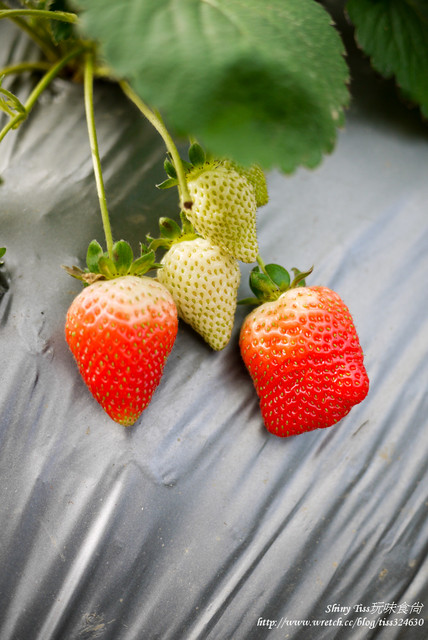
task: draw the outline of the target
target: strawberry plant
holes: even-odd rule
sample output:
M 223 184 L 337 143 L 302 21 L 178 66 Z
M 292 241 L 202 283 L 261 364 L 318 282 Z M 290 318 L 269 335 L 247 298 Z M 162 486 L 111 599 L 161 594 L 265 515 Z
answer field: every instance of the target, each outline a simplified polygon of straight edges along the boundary
M 89 51 L 85 57 L 84 78 L 86 115 L 94 169 L 107 248 L 105 252 L 97 241 L 92 241 L 88 247 L 86 271 L 76 267 L 66 267 L 68 273 L 88 285 L 72 303 L 67 313 L 65 328 L 66 339 L 75 358 L 80 372 L 91 393 L 111 418 L 124 426 L 133 425 L 148 404 L 161 378 L 166 360 L 172 349 L 176 337 L 178 324 L 176 306 L 167 289 L 160 283 L 144 275 L 150 269 L 156 267 L 154 252 L 142 247 L 141 256 L 135 260 L 130 246 L 126 241 L 113 242 L 98 148 L 93 108 L 93 56 Z
M 178 317 L 196 330 L 213 350 L 224 349 L 232 338 L 240 274 L 240 262 L 258 263 L 250 275 L 257 308 L 244 321 L 240 340 L 241 352 L 259 395 L 266 428 L 281 437 L 337 423 L 369 390 L 361 349 L 350 313 L 337 294 L 324 287 L 306 287 L 299 272 L 292 282 L 285 269 L 261 261 L 257 233 L 258 210 L 269 202 L 265 171 L 274 168 L 290 174 L 299 166 L 315 168 L 333 148 L 350 98 L 344 45 L 326 9 L 316 0 L 219 0 L 215 2 L 151 0 L 31 0 L 0 2 L 0 20 L 8 19 L 25 32 L 39 50 L 39 57 L 0 68 L 0 109 L 4 112 L 0 139 L 24 124 L 39 98 L 56 77 L 82 84 L 94 174 L 105 238 L 105 251 L 96 240 L 89 243 L 86 268 L 67 267 L 67 271 L 85 284 L 66 317 L 66 338 L 88 388 L 113 420 L 127 426 L 134 423 L 150 401 L 176 338 Z M 142 228 L 141 254 L 135 259 L 129 243 L 113 240 L 95 125 L 92 85 L 98 77 L 116 83 L 139 112 L 153 125 L 165 144 L 167 178 L 158 188 L 177 188 L 177 210 L 182 226 L 172 219 L 160 217 L 160 238 L 151 238 Z M 350 0 L 343 6 L 356 26 L 357 39 L 380 73 L 395 76 L 403 94 L 427 113 L 426 53 L 427 16 L 423 1 Z M 29 71 L 34 79 L 32 91 L 23 101 L 12 91 L 8 79 Z M 187 138 L 190 143 L 188 159 L 183 159 L 176 145 Z
M 394 78 L 401 94 L 408 103 L 418 105 L 424 118 L 428 118 L 428 8 L 426 0 L 378 0 L 374 3 L 370 0 L 349 0 L 346 6 L 349 15 L 356 28 L 356 38 L 359 45 L 369 57 L 374 68 L 386 78 Z

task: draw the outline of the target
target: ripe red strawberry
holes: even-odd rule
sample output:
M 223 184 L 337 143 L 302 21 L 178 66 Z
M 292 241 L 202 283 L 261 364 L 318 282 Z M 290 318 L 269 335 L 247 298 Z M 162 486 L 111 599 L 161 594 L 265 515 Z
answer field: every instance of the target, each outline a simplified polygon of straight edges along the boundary
M 329 427 L 340 420 L 367 395 L 369 384 L 363 361 L 363 354 L 350 312 L 337 293 L 325 287 L 296 286 L 296 279 L 291 289 L 285 280 L 280 286 L 269 288 L 265 274 L 256 273 L 256 288 L 260 298 L 271 298 L 249 314 L 243 324 L 240 336 L 240 348 L 243 359 L 252 378 L 259 397 L 262 416 L 268 430 L 279 437 L 295 435 L 318 428 Z M 267 271 L 276 265 L 266 265 Z
M 111 280 L 100 279 L 84 289 L 73 301 L 67 313 L 65 332 L 67 342 L 75 358 L 81 374 L 91 393 L 113 420 L 125 426 L 133 425 L 149 403 L 162 375 L 164 366 L 176 338 L 178 322 L 175 304 L 168 290 L 153 278 L 137 275 L 114 276 Z M 94 274 L 77 273 L 76 267 L 71 274 L 89 281 Z M 114 265 L 110 264 L 109 268 L 114 270 Z

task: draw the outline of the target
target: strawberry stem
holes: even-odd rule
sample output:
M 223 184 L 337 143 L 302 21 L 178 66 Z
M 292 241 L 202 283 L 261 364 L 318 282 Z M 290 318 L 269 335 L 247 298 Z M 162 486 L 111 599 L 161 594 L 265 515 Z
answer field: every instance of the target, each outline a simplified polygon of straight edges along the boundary
M 0 142 L 1 142 L 9 130 L 17 127 L 28 115 L 41 94 L 58 74 L 65 65 L 73 58 L 80 54 L 84 50 L 84 46 L 79 46 L 71 51 L 52 67 L 41 79 L 31 93 L 24 105 L 25 111 L 17 113 L 3 128 L 0 132 Z
M 270 278 L 269 274 L 267 273 L 265 264 L 260 255 L 258 254 L 256 258 L 256 260 L 263 274 Z
M 78 19 L 76 14 L 69 12 L 55 11 L 32 9 L 6 9 L 4 10 L 0 10 L 0 19 L 5 18 L 28 17 L 62 21 L 69 23 L 77 23 Z
M 41 62 L 24 62 L 6 66 L 0 69 L 0 77 L 5 76 L 10 74 L 14 74 L 23 73 L 29 71 L 46 71 L 50 69 L 52 65 L 47 62 L 39 61 Z
M 134 91 L 127 82 L 121 81 L 120 85 L 125 94 L 135 105 L 160 134 L 171 156 L 177 175 L 179 185 L 180 201 L 180 207 L 186 209 L 190 209 L 192 205 L 192 201 L 188 189 L 183 163 L 176 146 L 163 121 L 159 113 L 152 111 L 141 99 Z
M 109 259 L 113 260 L 113 239 L 107 206 L 107 202 L 103 178 L 96 131 L 94 114 L 93 95 L 94 55 L 92 51 L 86 53 L 84 72 L 84 91 L 86 116 L 92 159 L 101 214 Z
M 36 27 L 32 25 L 23 17 L 10 15 L 13 10 L 2 2 L 0 2 L 0 8 L 5 15 L 2 17 L 9 18 L 37 44 L 48 60 L 53 61 L 58 57 L 54 45 L 40 34 Z

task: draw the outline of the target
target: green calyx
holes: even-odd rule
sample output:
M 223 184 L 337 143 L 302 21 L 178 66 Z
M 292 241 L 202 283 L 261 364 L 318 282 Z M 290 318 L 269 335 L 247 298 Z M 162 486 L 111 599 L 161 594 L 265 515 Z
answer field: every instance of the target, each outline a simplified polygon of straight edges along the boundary
M 159 219 L 159 238 L 152 238 L 150 235 L 146 236 L 147 241 L 149 242 L 148 249 L 155 252 L 156 250 L 160 248 L 168 250 L 174 244 L 188 240 L 193 240 L 199 237 L 192 225 L 186 217 L 184 212 L 180 212 L 181 226 L 171 218 L 163 217 Z
M 259 256 L 257 260 L 258 265 L 253 268 L 250 274 L 249 284 L 251 289 L 255 296 L 240 300 L 238 304 L 254 305 L 257 306 L 267 302 L 277 300 L 282 293 L 294 288 L 306 286 L 305 278 L 313 272 L 313 266 L 308 271 L 302 272 L 296 268 L 291 269 L 295 277 L 292 279 L 288 271 L 280 265 L 274 264 L 264 264 Z
M 87 269 L 83 270 L 76 266 L 70 267 L 64 266 L 64 269 L 72 276 L 82 281 L 86 284 L 91 284 L 99 280 L 108 280 L 127 275 L 142 276 L 150 270 L 160 267 L 155 261 L 155 251 L 141 244 L 141 255 L 135 261 L 131 246 L 127 242 L 122 240 L 114 243 L 113 248 L 113 258 L 109 257 L 108 252 L 103 251 L 101 245 L 94 239 L 89 245 L 86 258 L 87 264 Z
M 182 160 L 182 163 L 184 170 L 187 183 L 189 180 L 189 175 L 193 174 L 195 170 L 202 171 L 205 164 L 210 164 L 209 158 L 199 143 L 193 141 L 188 150 L 189 162 Z M 164 160 L 164 169 L 168 177 L 166 180 L 156 186 L 160 189 L 167 189 L 179 185 L 178 177 L 176 169 L 170 155 Z
M 268 202 L 268 193 L 266 179 L 263 170 L 257 165 L 253 165 L 248 168 L 242 167 L 233 161 L 228 159 L 214 158 L 207 154 L 199 143 L 193 142 L 190 146 L 188 152 L 189 162 L 182 161 L 187 182 L 196 179 L 199 175 L 205 171 L 221 168 L 232 171 L 236 171 L 240 175 L 247 179 L 254 189 L 258 208 L 264 205 Z M 176 169 L 170 157 L 167 157 L 164 163 L 164 169 L 168 177 L 165 181 L 156 186 L 160 189 L 168 189 L 179 184 Z

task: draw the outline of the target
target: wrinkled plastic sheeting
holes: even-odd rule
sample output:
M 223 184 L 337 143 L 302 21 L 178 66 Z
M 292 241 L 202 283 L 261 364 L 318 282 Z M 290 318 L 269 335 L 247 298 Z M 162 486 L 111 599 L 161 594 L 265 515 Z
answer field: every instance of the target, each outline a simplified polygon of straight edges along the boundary
M 368 397 L 337 426 L 282 440 L 268 434 L 262 424 L 256 394 L 239 355 L 238 334 L 247 310 L 239 306 L 232 341 L 222 352 L 214 353 L 183 323 L 154 399 L 135 426 L 127 430 L 112 422 L 87 392 L 63 337 L 65 313 L 81 286 L 61 269 L 62 264 L 83 266 L 88 241 L 103 238 L 87 137 L 81 86 L 57 80 L 19 130 L 9 133 L 1 146 L 0 245 L 8 247 L 1 273 L 6 284 L 0 304 L 0 419 L 1 519 L 0 554 L 0 636 L 2 640 L 135 639 L 196 640 L 284 638 L 299 640 L 424 638 L 428 632 L 427 487 L 428 438 L 427 431 L 428 134 L 416 111 L 407 111 L 398 101 L 391 84 L 379 80 L 359 57 L 352 69 L 354 99 L 334 153 L 315 171 L 298 170 L 291 178 L 272 172 L 268 177 L 270 201 L 258 214 L 259 245 L 264 260 L 302 269 L 316 265 L 308 284 L 322 284 L 337 290 L 352 311 L 364 350 L 371 386 Z M 155 233 L 159 215 L 178 216 L 176 194 L 154 188 L 163 178 L 164 145 L 113 84 L 95 87 L 95 112 L 114 236 L 130 240 L 135 250 L 148 232 Z M 27 41 L 2 21 L 1 54 L 4 64 L 28 51 Z M 29 76 L 9 85 L 24 98 L 33 84 Z M 379 620 L 401 620 L 425 626 L 381 626 Z M 248 266 L 243 266 L 240 297 L 248 296 Z

